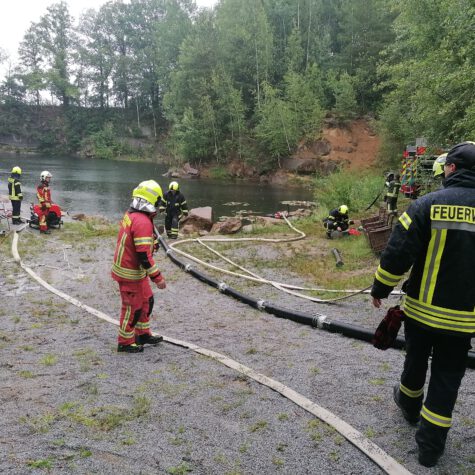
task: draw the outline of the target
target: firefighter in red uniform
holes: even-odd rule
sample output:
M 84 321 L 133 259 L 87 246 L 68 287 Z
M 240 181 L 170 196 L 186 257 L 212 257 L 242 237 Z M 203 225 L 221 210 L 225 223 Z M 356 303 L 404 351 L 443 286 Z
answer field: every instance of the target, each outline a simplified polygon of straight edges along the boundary
M 415 437 L 419 450 L 419 462 L 428 468 L 436 465 L 445 448 L 447 436 L 452 423 L 452 415 L 460 385 L 466 369 L 467 353 L 471 346 L 471 339 L 475 334 L 475 282 L 473 276 L 475 265 L 475 142 L 464 142 L 453 147 L 448 153 L 443 164 L 444 174 L 444 188 L 423 196 L 416 201 L 401 216 L 381 257 L 371 292 L 374 307 L 380 308 L 382 298 L 386 298 L 408 270 L 412 267 L 404 300 L 406 355 L 400 382 L 393 389 L 394 400 L 408 422 L 415 424 L 420 421 Z M 431 355 L 431 372 L 425 400 L 424 389 L 429 361 Z
M 112 278 L 118 282 L 122 303 L 118 341 L 118 351 L 132 353 L 142 352 L 144 343 L 155 345 L 164 339 L 160 336 L 152 336 L 150 328 L 150 316 L 155 302 L 148 278 L 161 290 L 167 286 L 152 256 L 154 248 L 154 230 L 153 219 L 163 195 L 160 185 L 151 179 L 140 183 L 133 191 L 133 200 L 128 211 L 124 214 L 119 231 L 112 270 Z
M 39 201 L 40 209 L 38 213 L 40 233 L 46 234 L 50 234 L 50 231 L 48 229 L 47 219 L 51 205 L 51 198 L 50 181 L 52 177 L 51 173 L 47 171 L 43 171 L 40 176 L 41 182 L 37 188 L 37 197 Z

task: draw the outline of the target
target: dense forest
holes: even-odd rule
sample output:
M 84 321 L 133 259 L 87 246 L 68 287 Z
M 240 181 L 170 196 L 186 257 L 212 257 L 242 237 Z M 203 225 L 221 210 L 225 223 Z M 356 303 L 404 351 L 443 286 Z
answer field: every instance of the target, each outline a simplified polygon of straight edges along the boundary
M 326 115 L 341 122 L 365 115 L 375 117 L 388 154 L 421 136 L 440 146 L 475 137 L 475 5 L 472 0 L 220 0 L 213 9 L 198 9 L 193 0 L 132 0 L 128 2 L 111 1 L 77 19 L 71 17 L 66 2 L 55 3 L 25 32 L 19 50 L 19 64 L 12 65 L 0 85 L 0 132 L 10 133 L 36 115 L 48 118 L 43 109 L 53 107 L 61 111 L 61 120 L 51 121 L 36 138 L 44 149 L 74 152 L 84 148 L 99 156 L 111 156 L 122 147 L 119 136 L 140 137 L 146 127 L 152 139 L 165 145 L 169 154 L 179 160 L 224 162 L 230 158 L 245 160 L 267 170 L 278 166 L 279 159 L 292 153 L 298 144 L 317 135 Z M 8 60 L 0 51 L 0 60 Z

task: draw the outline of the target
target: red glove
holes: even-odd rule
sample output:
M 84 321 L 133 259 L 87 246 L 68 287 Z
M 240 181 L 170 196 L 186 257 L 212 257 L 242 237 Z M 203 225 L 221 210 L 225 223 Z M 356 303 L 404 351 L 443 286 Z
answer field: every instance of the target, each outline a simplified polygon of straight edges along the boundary
M 385 350 L 392 346 L 392 345 L 396 339 L 404 317 L 404 312 L 397 306 L 389 308 L 387 313 L 378 326 L 373 337 L 372 342 L 373 346 L 378 349 Z

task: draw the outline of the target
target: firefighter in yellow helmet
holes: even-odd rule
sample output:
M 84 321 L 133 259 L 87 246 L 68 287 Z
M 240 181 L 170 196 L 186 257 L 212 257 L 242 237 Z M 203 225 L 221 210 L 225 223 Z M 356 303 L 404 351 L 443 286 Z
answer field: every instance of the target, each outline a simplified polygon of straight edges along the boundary
M 444 166 L 446 162 L 447 154 L 448 153 L 444 153 L 444 154 L 439 155 L 434 162 L 432 167 L 433 173 L 434 178 L 444 178 Z
M 11 175 L 8 179 L 8 188 L 9 198 L 11 202 L 12 206 L 12 224 L 22 224 L 21 215 L 21 204 L 23 197 L 20 179 L 22 172 L 21 168 L 18 166 L 14 166 L 11 171 Z
M 166 211 L 165 222 L 165 228 L 167 233 L 167 237 L 171 239 L 177 239 L 179 228 L 179 222 L 182 217 L 188 215 L 188 209 L 186 200 L 184 196 L 180 191 L 178 182 L 172 181 L 169 185 L 168 190 L 164 195 L 160 209 L 161 212 Z
M 160 185 L 155 181 L 149 180 L 140 183 L 133 191 L 131 205 L 121 221 L 111 274 L 113 279 L 118 282 L 122 303 L 118 341 L 118 351 L 132 353 L 143 352 L 143 344 L 155 345 L 164 339 L 160 336 L 153 336 L 150 329 L 150 317 L 154 304 L 153 294 L 150 286 L 149 279 L 160 289 L 165 289 L 166 285 L 165 280 L 153 258 L 154 242 L 154 230 L 153 219 L 157 212 L 157 208 L 162 199 L 162 191 Z
M 328 217 L 323 220 L 324 227 L 326 228 L 326 235 L 328 239 L 332 239 L 332 231 L 337 230 L 335 231 L 344 232 L 348 230 L 349 226 L 353 221 L 349 220 L 349 210 L 348 206 L 343 204 L 336 208 L 330 211 Z

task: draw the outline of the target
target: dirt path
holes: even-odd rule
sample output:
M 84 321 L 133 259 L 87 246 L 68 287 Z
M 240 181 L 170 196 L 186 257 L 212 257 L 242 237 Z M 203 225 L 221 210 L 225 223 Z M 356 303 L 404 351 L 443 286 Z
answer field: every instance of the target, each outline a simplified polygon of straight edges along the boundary
M 382 473 L 377 466 L 333 430 L 281 396 L 214 361 L 167 343 L 136 356 L 115 353 L 117 328 L 103 322 L 43 290 L 14 264 L 5 241 L 0 248 L 0 289 L 2 297 L 0 347 L 1 402 L 3 406 L 3 430 L 0 440 L 0 467 L 3 473 L 47 473 L 239 474 Z M 221 294 L 179 270 L 161 254 L 159 261 L 169 287 L 154 294 L 158 302 L 152 329 L 225 354 L 293 388 L 354 426 L 414 473 L 474 473 L 473 443 L 475 435 L 474 389 L 475 373 L 469 369 L 461 389 L 447 448 L 438 469 L 430 471 L 417 464 L 413 428 L 406 424 L 391 400 L 391 388 L 398 379 L 403 360 L 402 353 L 390 350 L 384 353 L 362 343 L 261 313 Z M 51 284 L 117 319 L 120 305 L 117 288 L 108 275 L 116 238 L 107 234 L 87 238 L 64 229 L 47 237 L 27 232 L 21 236 L 19 250 L 25 262 Z M 316 311 L 344 321 L 350 321 L 370 327 L 379 321 L 382 313 L 370 308 L 367 297 L 360 297 L 337 306 L 321 306 L 251 284 L 236 283 L 226 277 L 226 282 L 250 294 L 308 312 Z M 297 278 L 279 269 L 279 277 L 298 282 Z M 253 252 L 268 253 L 268 246 L 253 246 Z

